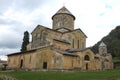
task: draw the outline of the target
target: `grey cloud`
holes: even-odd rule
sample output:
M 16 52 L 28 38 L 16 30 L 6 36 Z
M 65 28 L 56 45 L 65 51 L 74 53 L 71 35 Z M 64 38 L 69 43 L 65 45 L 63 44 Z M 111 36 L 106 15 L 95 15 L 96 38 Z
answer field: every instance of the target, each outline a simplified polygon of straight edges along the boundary
M 112 9 L 112 5 L 110 5 L 106 4 L 105 7 L 109 9 Z
M 27 12 L 33 11 L 33 9 L 38 8 L 40 6 L 42 6 L 46 2 L 46 0 L 16 0 L 13 2 L 12 8 L 14 8 L 16 11 L 26 11 Z M 48 0 L 47 0 L 48 1 Z
M 0 56 L 5 55 L 5 54 L 0 51 Z
M 3 23 L 5 24 L 3 25 L 4 26 L 0 26 L 1 28 L 4 27 L 5 29 L 6 30 L 1 33 L 3 34 L 0 34 L 0 48 L 8 48 L 12 49 L 20 47 L 22 42 L 23 34 L 22 32 L 25 32 L 22 30 L 24 30 L 23 26 L 24 27 L 20 22 L 12 21 L 9 23 L 7 21 Z M 7 25 L 10 27 L 8 28 L 7 29 L 4 25 Z
M 16 48 L 20 47 L 21 43 L 20 43 L 22 39 L 19 34 L 18 34 L 14 32 L 12 33 L 3 34 L 3 36 L 1 36 L 0 43 L 0 48 L 12 48 L 10 49 L 15 48 Z
M 100 12 L 99 16 L 104 16 L 105 14 L 105 12 L 101 13 Z
M 0 13 L 4 12 L 8 9 L 11 4 L 10 5 L 11 1 L 12 0 L 0 0 Z
M 20 11 L 28 12 L 32 12 L 34 9 L 39 7 L 40 6 L 44 5 L 45 3 L 49 3 L 50 0 L 0 0 L 0 14 L 2 14 L 11 8 L 15 10 L 15 11 L 22 12 Z
M 14 31 L 19 32 L 23 32 L 25 28 L 25 26 L 22 22 L 14 20 L 7 18 L 4 19 L 0 17 L 0 25 L 3 25 L 4 26 L 5 25 L 9 26 L 11 30 L 12 29 Z M 1 28 L 2 26 L 0 26 Z
M 28 30 L 31 34 L 31 32 L 39 23 L 41 23 L 39 24 L 44 23 L 42 19 L 44 19 L 40 16 L 36 16 L 35 14 L 36 17 L 37 18 L 32 20 L 35 21 L 32 25 L 28 26 L 30 25 L 25 25 L 25 24 L 19 21 L 15 20 L 12 19 L 5 16 L 4 13 L 5 13 L 9 10 L 12 9 L 13 14 L 15 12 L 20 13 L 31 14 L 29 13 L 33 11 L 37 8 L 40 8 L 44 6 L 41 6 L 45 4 L 46 6 L 48 3 L 54 1 L 52 0 L 11 0 L 13 1 L 9 0 L 0 0 L 0 28 L 3 26 L 1 26 L 2 24 L 5 28 L 5 26 L 9 26 L 10 30 L 5 31 L 5 33 L 0 34 L 0 53 L 1 53 L 0 55 L 5 55 L 9 53 L 19 51 L 22 43 L 23 35 L 24 31 Z
M 10 19 L 4 19 L 0 18 L 0 24 L 4 25 L 8 25 L 15 24 L 16 21 L 14 21 Z
M 7 56 L 0 56 L 1 60 L 7 61 Z
M 14 52 L 19 52 L 21 50 L 18 48 L 13 49 L 5 48 L 0 48 L 0 56 L 6 56 L 7 54 L 16 53 Z
M 2 32 L 2 34 L 0 34 L 0 38 L 1 36 L 0 41 L 0 48 L 8 48 L 12 49 L 16 48 L 20 48 L 22 43 L 23 35 L 24 31 L 27 29 L 25 25 L 22 23 L 18 21 L 13 20 L 9 19 L 11 20 L 7 19 L 0 19 L 0 24 L 4 26 L 0 26 L 0 28 L 4 27 L 4 29 L 6 25 L 10 27 L 7 29 L 7 27 L 5 32 Z
M 2 15 L 4 14 L 0 14 L 0 24 L 5 25 L 9 25 L 17 23 L 21 23 L 17 21 L 7 17 L 7 16 Z M 5 12 L 4 11 L 4 13 L 5 13 Z

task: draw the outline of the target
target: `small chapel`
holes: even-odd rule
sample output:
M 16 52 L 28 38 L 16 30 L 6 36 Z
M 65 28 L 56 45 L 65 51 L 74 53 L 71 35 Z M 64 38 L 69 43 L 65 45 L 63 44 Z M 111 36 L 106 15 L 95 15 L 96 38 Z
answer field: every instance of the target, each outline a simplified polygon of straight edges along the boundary
M 80 28 L 76 29 L 74 29 L 74 22 L 76 18 L 75 17 L 64 5 L 63 7 L 56 12 L 52 17 L 52 29 L 49 28 L 41 25 L 36 26 L 36 28 L 32 31 L 31 36 L 32 34 L 32 39 L 30 43 L 27 46 L 27 51 L 23 52 L 19 52 L 8 54 L 8 64 L 7 68 L 10 69 L 16 69 L 35 70 L 80 70 L 80 71 L 84 70 L 88 71 L 89 70 L 97 70 L 112 69 L 113 67 L 113 63 L 111 54 L 107 52 L 107 45 L 103 42 L 101 42 L 101 43 L 98 47 L 99 52 L 98 53 L 94 53 L 91 49 L 90 47 L 86 48 L 86 40 L 87 36 L 85 34 Z

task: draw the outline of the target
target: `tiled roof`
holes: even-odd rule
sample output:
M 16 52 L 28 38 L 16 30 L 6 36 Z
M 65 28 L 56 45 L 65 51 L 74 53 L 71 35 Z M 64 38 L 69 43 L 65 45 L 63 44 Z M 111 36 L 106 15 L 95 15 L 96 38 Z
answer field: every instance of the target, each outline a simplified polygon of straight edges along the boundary
M 48 48 L 46 47 L 51 47 L 53 45 L 46 45 L 48 46 L 43 46 L 39 48 L 33 49 L 28 51 L 20 52 L 13 53 L 6 55 L 8 56 L 17 55 L 29 53 L 34 52 L 39 49 Z
M 64 5 L 62 8 L 57 11 L 55 15 L 60 14 L 67 14 L 73 16 L 74 20 L 75 18 L 75 17 Z M 53 16 L 54 16 L 54 15 L 53 14 Z M 53 18 L 53 17 L 52 16 L 52 18 Z
M 22 54 L 29 52 L 33 52 L 37 50 L 35 49 L 33 50 L 31 50 L 22 52 L 18 52 L 6 55 L 9 56 Z
M 67 51 L 56 49 L 58 48 L 52 48 L 52 50 L 56 51 L 61 54 L 65 55 L 74 56 L 78 56 L 76 54 L 67 52 Z
M 87 38 L 86 34 L 79 28 L 78 29 L 67 31 L 69 32 L 65 32 L 62 34 L 67 33 L 73 32 L 78 30 L 82 32 L 85 37 Z
M 51 29 L 47 27 L 41 25 L 37 25 L 37 27 L 33 30 L 31 34 L 37 29 L 42 27 L 49 30 L 60 33 L 62 34 L 63 33 L 56 30 Z
M 89 48 L 79 49 L 81 48 L 75 49 L 66 50 L 69 52 L 79 52 L 84 51 L 88 49 L 91 49 L 91 47 L 87 47 Z
M 58 10 L 56 14 L 63 13 L 69 14 L 72 15 L 72 14 L 67 8 L 63 6 L 62 8 Z
M 71 43 L 65 40 L 61 39 L 56 39 L 54 38 L 53 40 L 65 43 L 70 44 L 71 44 Z

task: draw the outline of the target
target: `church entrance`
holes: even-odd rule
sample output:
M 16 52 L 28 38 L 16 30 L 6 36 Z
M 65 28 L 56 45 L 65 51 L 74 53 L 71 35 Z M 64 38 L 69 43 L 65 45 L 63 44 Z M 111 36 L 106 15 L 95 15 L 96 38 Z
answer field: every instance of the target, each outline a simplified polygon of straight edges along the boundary
M 47 62 L 43 62 L 43 69 L 47 69 Z
M 24 67 L 23 66 L 23 59 L 21 59 L 20 62 L 20 68 Z
M 88 63 L 86 63 L 86 70 L 88 70 Z

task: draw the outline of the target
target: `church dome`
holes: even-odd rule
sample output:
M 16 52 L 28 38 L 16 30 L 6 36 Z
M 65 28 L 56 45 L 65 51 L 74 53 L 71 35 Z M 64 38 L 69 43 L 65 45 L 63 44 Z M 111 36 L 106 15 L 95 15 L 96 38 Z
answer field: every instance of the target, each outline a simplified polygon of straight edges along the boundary
M 67 14 L 73 17 L 75 21 L 75 16 L 64 6 L 56 12 L 57 13 L 53 15 L 52 18 L 52 20 L 54 16 L 60 14 Z

